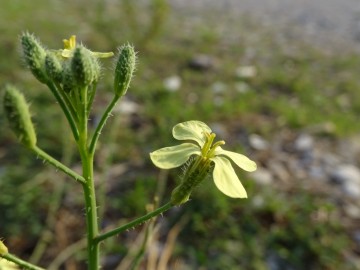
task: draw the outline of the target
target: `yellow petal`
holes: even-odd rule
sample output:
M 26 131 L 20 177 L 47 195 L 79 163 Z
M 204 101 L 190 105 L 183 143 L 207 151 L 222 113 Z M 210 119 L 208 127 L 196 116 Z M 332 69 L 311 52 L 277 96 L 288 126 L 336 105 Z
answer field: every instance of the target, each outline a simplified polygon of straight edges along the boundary
M 100 52 L 91 52 L 91 54 L 98 58 L 108 58 L 113 56 L 115 54 L 112 52 L 108 52 L 104 53 Z
M 220 146 L 216 148 L 215 153 L 216 157 L 218 155 L 224 155 L 231 159 L 234 163 L 242 169 L 246 171 L 251 172 L 255 171 L 257 168 L 257 167 L 256 163 L 245 156 L 241 154 L 236 153 L 231 151 L 229 151 L 222 149 Z
M 185 143 L 180 145 L 169 147 L 162 148 L 151 153 L 150 152 L 150 157 L 153 163 L 158 167 L 164 169 L 169 169 L 178 167 L 185 163 L 190 157 L 190 156 L 195 154 L 200 155 L 200 150 L 198 146 L 194 144 L 190 143 Z
M 245 189 L 241 183 L 234 170 L 231 165 L 230 161 L 223 157 L 219 157 L 219 156 L 211 159 L 215 164 L 213 175 L 214 182 L 217 187 L 221 192 L 230 197 L 235 198 L 247 198 L 247 194 Z
M 183 122 L 178 124 L 173 127 L 173 137 L 178 140 L 191 140 L 196 141 L 199 145 L 201 147 L 203 146 L 206 140 L 205 132 L 206 133 L 210 134 L 212 132 L 210 128 L 204 123 L 199 121 L 192 120 L 192 121 Z

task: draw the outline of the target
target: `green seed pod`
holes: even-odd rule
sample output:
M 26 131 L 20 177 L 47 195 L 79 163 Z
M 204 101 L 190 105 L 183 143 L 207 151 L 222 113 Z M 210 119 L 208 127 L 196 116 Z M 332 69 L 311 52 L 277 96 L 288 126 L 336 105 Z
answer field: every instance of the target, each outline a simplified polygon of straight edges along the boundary
M 127 44 L 119 48 L 118 53 L 118 58 L 115 69 L 114 88 L 115 94 L 119 96 L 125 95 L 130 84 L 132 78 L 136 63 L 136 54 L 132 45 Z
M 29 110 L 28 105 L 22 93 L 18 91 L 15 87 L 9 85 L 5 87 L 4 104 L 4 111 L 11 127 L 17 136 L 20 141 L 29 148 L 33 148 L 36 144 L 36 135 L 31 118 Z
M 54 81 L 55 82 L 60 83 L 62 80 L 63 75 L 62 77 L 63 68 L 61 63 L 59 59 L 54 53 L 48 52 L 46 55 L 45 61 L 45 65 L 46 71 L 48 78 Z
M 0 256 L 2 256 L 8 254 L 8 249 L 2 241 L 0 239 Z
M 74 51 L 73 57 L 71 61 L 71 68 L 74 80 L 76 84 L 82 87 L 89 85 L 99 78 L 100 72 L 99 64 L 95 58 L 88 49 L 82 46 L 78 46 Z
M 46 51 L 37 39 L 32 35 L 28 33 L 24 33 L 21 38 L 21 42 L 23 51 L 24 58 L 27 65 L 33 74 L 40 82 L 45 83 L 47 82 L 47 78 L 45 68 L 45 63 Z

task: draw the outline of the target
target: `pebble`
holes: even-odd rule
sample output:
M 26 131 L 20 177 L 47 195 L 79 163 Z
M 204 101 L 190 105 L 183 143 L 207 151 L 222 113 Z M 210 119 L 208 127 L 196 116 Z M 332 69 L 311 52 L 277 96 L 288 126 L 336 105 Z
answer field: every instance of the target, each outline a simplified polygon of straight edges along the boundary
M 341 184 L 342 188 L 342 189 L 347 196 L 354 198 L 360 198 L 360 170 L 357 166 L 346 164 L 342 164 L 344 165 L 340 165 L 334 169 L 330 176 L 333 181 L 338 184 Z
M 243 94 L 249 92 L 250 90 L 250 89 L 249 85 L 245 82 L 239 82 L 235 84 L 235 87 L 236 91 Z
M 124 115 L 129 115 L 138 112 L 140 107 L 138 103 L 132 101 L 125 97 L 118 102 L 118 103 L 114 111 Z
M 213 93 L 216 94 L 221 94 L 221 93 L 225 92 L 227 87 L 225 83 L 221 82 L 215 82 L 211 87 Z
M 264 168 L 258 168 L 255 172 L 251 173 L 251 176 L 254 180 L 256 182 L 259 184 L 264 185 L 268 185 L 273 183 L 273 178 L 272 173 L 268 170 Z
M 214 59 L 208 55 L 204 54 L 200 54 L 196 55 L 190 60 L 188 64 L 189 68 L 194 69 L 192 70 L 205 71 L 211 69 L 215 66 L 214 61 Z
M 241 79 L 249 79 L 254 78 L 257 74 L 257 70 L 255 66 L 241 66 L 237 68 L 235 72 L 237 77 Z
M 299 152 L 303 152 L 310 151 L 314 149 L 314 141 L 313 137 L 307 134 L 302 134 L 295 140 L 294 144 L 295 150 L 297 150 Z
M 347 204 L 344 208 L 344 209 L 346 213 L 350 218 L 359 219 L 360 217 L 360 207 L 359 205 L 351 204 Z
M 255 134 L 251 134 L 249 137 L 249 143 L 252 148 L 256 150 L 267 150 L 269 147 L 269 143 L 259 135 Z
M 172 76 L 171 76 L 165 79 L 164 80 L 163 82 L 165 89 L 169 91 L 170 92 L 175 92 L 179 90 L 182 82 L 180 77 L 176 75 Z
M 341 184 L 347 182 L 354 182 L 359 184 L 360 186 L 360 169 L 357 167 L 353 165 L 347 164 L 343 164 L 336 167 L 331 174 L 331 179 L 337 183 Z

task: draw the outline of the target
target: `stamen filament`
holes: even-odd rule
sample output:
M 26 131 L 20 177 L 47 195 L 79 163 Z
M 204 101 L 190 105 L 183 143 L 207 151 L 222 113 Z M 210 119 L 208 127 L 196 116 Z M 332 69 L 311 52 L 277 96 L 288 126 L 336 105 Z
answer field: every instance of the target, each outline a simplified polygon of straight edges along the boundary
M 202 156 L 205 157 L 206 157 L 208 152 L 211 148 L 213 142 L 216 136 L 216 134 L 214 133 L 208 134 L 210 133 L 204 133 L 206 137 L 206 141 L 203 147 L 201 153 L 202 151 Z

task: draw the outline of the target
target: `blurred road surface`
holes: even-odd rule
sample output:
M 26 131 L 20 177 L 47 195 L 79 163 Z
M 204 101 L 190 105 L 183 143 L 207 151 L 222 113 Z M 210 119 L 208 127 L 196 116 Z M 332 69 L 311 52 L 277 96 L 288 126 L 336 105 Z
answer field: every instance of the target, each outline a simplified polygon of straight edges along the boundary
M 284 25 L 295 26 L 302 29 L 303 33 L 309 38 L 314 40 L 315 44 L 319 42 L 325 44 L 329 42 L 340 43 L 360 50 L 360 0 L 223 0 L 219 1 L 213 0 L 169 0 L 176 8 L 191 11 L 191 12 L 209 9 L 216 10 L 223 13 L 228 14 L 228 16 L 250 16 L 258 20 L 264 25 L 282 26 Z

